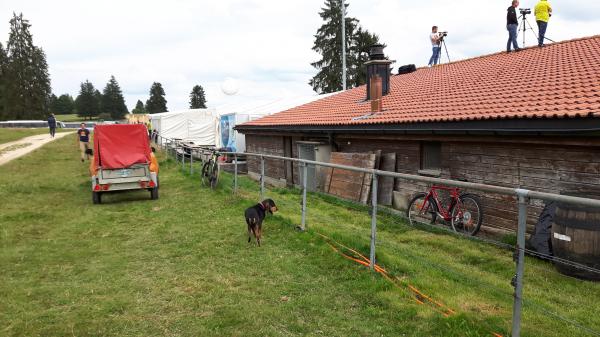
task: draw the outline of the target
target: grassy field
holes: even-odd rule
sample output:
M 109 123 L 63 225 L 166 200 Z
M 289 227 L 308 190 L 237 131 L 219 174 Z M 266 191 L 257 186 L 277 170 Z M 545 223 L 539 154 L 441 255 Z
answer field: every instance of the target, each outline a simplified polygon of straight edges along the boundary
M 398 281 L 398 287 L 360 265 L 338 255 L 317 232 L 329 236 L 368 255 L 370 218 L 365 208 L 326 197 L 310 195 L 308 205 L 309 232 L 300 233 L 294 229 L 300 218 L 300 196 L 295 190 L 268 190 L 266 195 L 276 200 L 281 211 L 265 221 L 263 247 L 248 244 L 242 210 L 258 201 L 257 184 L 243 178 L 238 196 L 231 196 L 231 177 L 225 175 L 217 192 L 200 188 L 198 178 L 182 173 L 173 162 L 161 157 L 161 200 L 150 201 L 147 191 L 106 196 L 102 205 L 92 205 L 86 165 L 78 161 L 78 151 L 73 142 L 64 138 L 0 168 L 0 336 L 435 336 L 491 336 L 493 332 L 509 335 L 513 295 L 510 283 L 514 268 L 510 252 L 436 231 L 416 229 L 389 215 L 378 218 L 378 260 Z M 600 285 L 559 276 L 548 263 L 527 259 L 525 296 L 541 307 L 598 329 Z M 537 308 L 525 306 L 522 336 L 586 336 L 583 332 L 544 314 Z M 446 318 L 431 306 L 417 304 L 408 284 L 457 312 Z
M 71 122 L 92 121 L 96 120 L 96 118 L 88 119 L 86 119 L 77 115 L 78 114 L 66 114 L 64 115 L 55 115 L 55 117 L 57 121 L 66 122 Z
M 18 140 L 25 137 L 41 134 L 45 134 L 49 133 L 49 128 L 0 128 L 0 144 L 2 144 Z M 65 132 L 70 130 L 57 129 L 57 132 Z

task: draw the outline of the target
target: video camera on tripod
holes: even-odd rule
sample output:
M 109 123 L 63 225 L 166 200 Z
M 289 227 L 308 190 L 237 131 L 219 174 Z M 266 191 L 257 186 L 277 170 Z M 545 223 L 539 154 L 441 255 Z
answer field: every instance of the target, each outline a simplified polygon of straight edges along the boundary
M 519 10 L 520 14 L 524 16 L 530 14 L 531 14 L 531 9 L 529 8 L 520 8 Z
M 439 38 L 443 38 L 447 36 L 448 34 L 448 32 L 446 31 L 442 32 L 438 32 L 438 35 L 441 37 Z

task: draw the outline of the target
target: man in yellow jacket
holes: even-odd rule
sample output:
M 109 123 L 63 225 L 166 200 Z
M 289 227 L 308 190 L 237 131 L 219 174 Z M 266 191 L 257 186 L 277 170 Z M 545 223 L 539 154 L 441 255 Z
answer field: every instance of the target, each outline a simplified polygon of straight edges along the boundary
M 549 20 L 552 14 L 552 9 L 550 5 L 547 0 L 540 0 L 535 7 L 534 11 L 539 30 L 539 37 L 538 46 L 541 47 L 544 45 L 545 36 Z

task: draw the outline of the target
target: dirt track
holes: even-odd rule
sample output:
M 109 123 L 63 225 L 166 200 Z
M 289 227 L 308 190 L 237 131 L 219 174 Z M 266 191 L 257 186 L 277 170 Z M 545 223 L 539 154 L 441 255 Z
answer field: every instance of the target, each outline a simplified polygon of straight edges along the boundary
M 0 145 L 0 165 L 2 165 L 31 152 L 54 140 L 59 139 L 65 136 L 74 134 L 75 131 L 71 132 L 66 132 L 56 133 L 54 139 L 48 134 L 36 135 L 23 138 L 17 141 L 1 144 Z

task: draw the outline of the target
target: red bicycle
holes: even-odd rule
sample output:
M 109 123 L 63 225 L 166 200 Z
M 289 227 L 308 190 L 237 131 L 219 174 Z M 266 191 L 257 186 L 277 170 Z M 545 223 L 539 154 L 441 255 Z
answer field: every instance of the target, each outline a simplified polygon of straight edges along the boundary
M 445 223 L 449 223 L 455 232 L 473 236 L 479 231 L 482 223 L 483 214 L 479 197 L 473 194 L 461 194 L 460 189 L 434 185 L 430 189 L 428 193 L 419 193 L 410 201 L 407 211 L 407 216 L 411 224 L 419 223 L 434 224 L 439 216 Z M 438 191 L 447 191 L 450 195 L 450 201 L 445 208 L 440 199 Z

